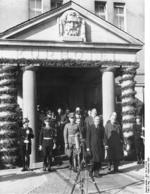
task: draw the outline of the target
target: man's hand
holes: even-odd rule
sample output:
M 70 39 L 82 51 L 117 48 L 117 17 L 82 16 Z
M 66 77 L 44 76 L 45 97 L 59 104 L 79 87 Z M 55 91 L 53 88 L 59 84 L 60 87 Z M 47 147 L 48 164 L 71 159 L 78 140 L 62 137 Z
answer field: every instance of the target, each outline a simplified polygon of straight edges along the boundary
M 68 149 L 69 147 L 68 143 L 65 144 L 65 149 Z
M 86 150 L 87 152 L 87 154 L 90 158 L 91 156 L 91 152 L 89 148 L 87 148 Z
M 40 152 L 42 149 L 42 145 L 40 145 L 39 148 Z
M 105 150 L 109 149 L 108 148 L 107 144 L 105 147 Z
M 56 148 L 56 143 L 54 143 L 53 148 L 54 151 Z
M 28 130 L 26 130 L 26 134 L 29 134 L 31 132 Z

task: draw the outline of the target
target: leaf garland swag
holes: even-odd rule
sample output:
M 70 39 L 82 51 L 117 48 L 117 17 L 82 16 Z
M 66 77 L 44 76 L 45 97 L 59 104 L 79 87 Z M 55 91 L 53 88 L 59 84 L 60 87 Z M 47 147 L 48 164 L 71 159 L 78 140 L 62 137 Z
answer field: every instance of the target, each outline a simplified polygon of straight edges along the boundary
M 17 102 L 16 77 L 17 70 L 16 65 L 10 65 L 12 64 L 7 65 L 1 64 L 0 67 L 0 168 L 11 168 L 16 165 L 17 157 L 17 151 L 18 147 L 17 142 L 17 127 L 18 129 L 17 120 L 17 116 L 16 112 Z
M 126 149 L 124 150 L 124 154 L 129 157 L 132 152 L 133 154 L 133 150 L 131 150 L 131 146 L 132 142 L 130 140 L 131 138 L 134 134 L 134 129 L 136 109 L 135 104 L 136 106 L 135 99 L 135 95 L 136 93 L 134 88 L 135 86 L 134 75 L 135 77 L 136 69 L 138 67 L 131 67 L 133 68 L 128 68 L 124 69 L 121 81 L 121 86 L 122 94 L 121 99 L 122 97 L 122 128 L 125 144 Z
M 53 67 L 81 67 L 79 68 L 89 67 L 93 68 L 94 67 L 107 66 L 112 67 L 110 66 L 115 66 L 119 67 L 121 66 L 128 67 L 133 66 L 138 67 L 139 65 L 139 63 L 137 62 L 119 61 L 103 61 L 97 60 L 93 61 L 87 60 L 79 60 L 65 59 L 59 60 L 41 59 L 28 59 L 22 58 L 18 59 L 14 59 L 0 58 L 0 64 L 4 64 L 9 66 L 9 64 L 11 64 L 15 66 L 38 66 L 42 67 L 46 66 Z

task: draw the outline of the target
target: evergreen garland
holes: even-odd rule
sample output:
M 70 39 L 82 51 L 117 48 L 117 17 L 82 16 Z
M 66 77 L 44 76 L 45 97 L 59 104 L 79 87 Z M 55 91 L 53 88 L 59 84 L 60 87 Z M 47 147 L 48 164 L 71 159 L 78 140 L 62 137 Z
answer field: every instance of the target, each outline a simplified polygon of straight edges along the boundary
M 17 155 L 17 146 L 18 148 L 17 141 L 17 127 L 18 129 L 17 121 L 16 110 L 17 104 L 16 75 L 16 70 L 17 65 L 16 64 L 10 65 L 12 64 L 6 65 L 8 64 L 1 64 L 0 67 L 0 168 L 11 168 L 16 165 Z
M 26 58 L 15 59 L 1 58 L 0 61 L 0 63 L 4 63 L 9 66 L 9 64 L 20 66 L 20 63 L 22 67 L 28 66 L 33 67 L 31 66 L 44 67 L 48 66 L 51 67 L 77 67 L 81 68 L 88 67 L 94 68 L 92 67 L 99 67 L 103 66 L 106 67 L 106 66 L 110 67 L 115 66 L 119 67 L 121 66 L 128 67 L 133 66 L 138 67 L 139 65 L 139 63 L 138 62 L 122 61 L 102 61 L 98 60 L 93 61 L 87 60 L 77 60 L 65 59 L 59 60 L 41 59 L 24 59 Z M 9 73 L 9 72 L 10 71 L 6 72 Z
M 126 147 L 124 151 L 126 151 L 123 153 L 126 153 L 126 156 L 130 156 L 131 153 L 133 153 L 131 149 L 131 143 L 133 143 L 129 140 L 130 138 L 130 137 L 134 135 L 135 113 L 136 115 L 135 100 L 135 95 L 136 93 L 134 89 L 135 85 L 134 77 L 136 72 L 136 68 L 138 67 L 131 67 L 124 69 L 121 81 L 122 97 L 121 95 L 122 101 L 122 127 L 124 138 L 125 143 Z

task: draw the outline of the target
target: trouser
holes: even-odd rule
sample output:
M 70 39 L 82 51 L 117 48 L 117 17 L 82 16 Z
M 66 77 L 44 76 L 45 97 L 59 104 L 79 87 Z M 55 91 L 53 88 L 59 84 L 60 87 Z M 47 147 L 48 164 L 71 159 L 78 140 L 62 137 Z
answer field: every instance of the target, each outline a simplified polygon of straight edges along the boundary
M 101 167 L 101 163 L 99 162 L 94 162 L 92 161 L 90 165 L 90 173 L 94 173 L 93 172 L 98 174 Z
M 114 160 L 113 163 L 115 173 L 117 170 L 118 172 L 119 161 L 118 160 Z
M 135 141 L 135 145 L 136 153 L 137 161 L 140 162 L 144 160 L 144 145 L 142 139 L 138 139 Z
M 30 164 L 30 153 L 26 144 L 25 143 L 22 147 L 22 164 L 24 169 L 28 169 Z
M 118 171 L 119 161 L 120 160 L 115 159 L 113 160 L 109 160 L 108 163 L 108 169 L 111 170 L 111 165 L 113 165 L 114 169 L 114 171 Z
M 45 146 L 43 149 L 43 167 L 46 168 L 46 167 L 50 168 L 52 163 L 52 148 L 49 146 Z

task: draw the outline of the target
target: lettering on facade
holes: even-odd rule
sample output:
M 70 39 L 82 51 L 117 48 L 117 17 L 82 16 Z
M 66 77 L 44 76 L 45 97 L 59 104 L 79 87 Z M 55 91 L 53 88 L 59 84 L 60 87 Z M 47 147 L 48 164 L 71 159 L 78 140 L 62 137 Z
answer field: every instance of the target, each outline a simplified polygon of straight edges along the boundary
M 79 13 L 73 10 L 68 10 L 70 11 L 66 11 L 59 19 L 59 33 L 63 41 L 81 41 L 85 42 L 86 41 L 85 30 L 85 21 L 79 14 Z

